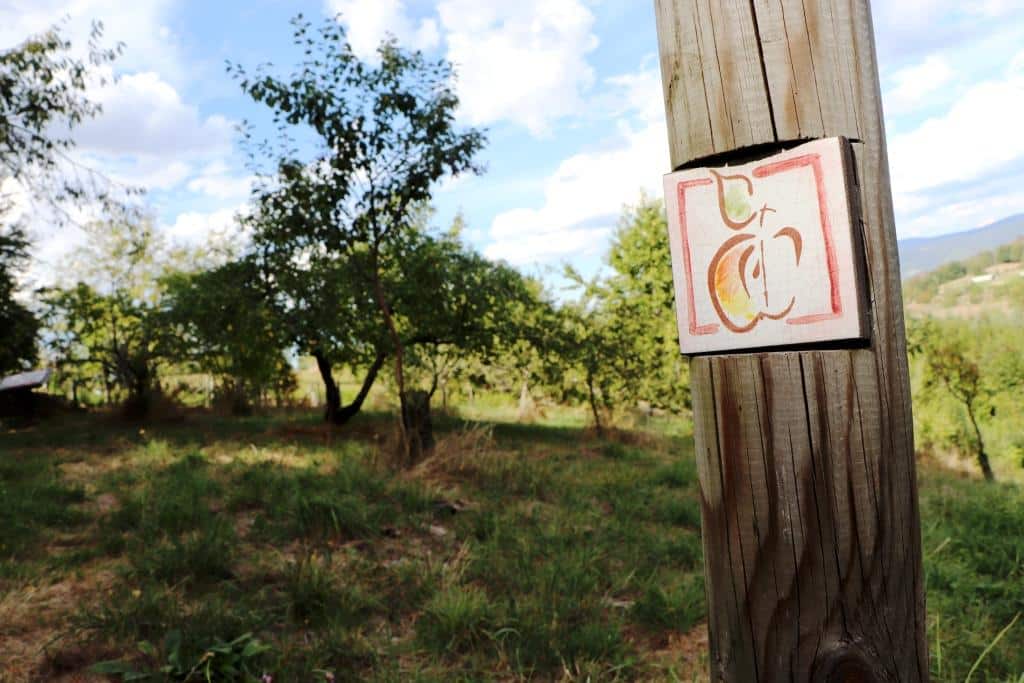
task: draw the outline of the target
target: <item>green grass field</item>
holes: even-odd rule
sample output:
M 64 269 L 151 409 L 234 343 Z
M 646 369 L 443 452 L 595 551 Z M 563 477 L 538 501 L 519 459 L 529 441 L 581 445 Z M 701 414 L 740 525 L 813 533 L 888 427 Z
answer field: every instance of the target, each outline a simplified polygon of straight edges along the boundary
M 626 681 L 704 681 L 707 644 L 696 472 L 687 424 L 669 421 L 601 440 L 583 429 L 581 416 L 567 412 L 536 426 L 440 419 L 437 454 L 410 472 L 389 467 L 391 417 L 367 415 L 346 431 L 327 431 L 313 415 L 224 420 L 205 415 L 139 430 L 93 416 L 0 434 L 0 680 L 120 680 L 140 673 L 161 680 L 259 680 L 266 672 L 276 681 Z M 1024 610 L 1024 492 L 1011 484 L 989 486 L 923 463 L 921 499 L 933 681 L 1024 681 L 1024 623 L 1011 624 Z

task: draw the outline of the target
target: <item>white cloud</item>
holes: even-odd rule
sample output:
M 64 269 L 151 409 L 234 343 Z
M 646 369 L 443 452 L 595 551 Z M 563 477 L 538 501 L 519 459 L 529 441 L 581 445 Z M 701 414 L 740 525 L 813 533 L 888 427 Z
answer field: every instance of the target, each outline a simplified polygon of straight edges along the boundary
M 240 200 L 249 196 L 256 178 L 252 175 L 237 176 L 232 174 L 232 170 L 224 161 L 218 160 L 206 166 L 199 175 L 190 181 L 186 187 L 191 191 L 222 200 Z
M 210 212 L 187 211 L 179 214 L 172 225 L 164 226 L 164 234 L 168 235 L 171 239 L 194 244 L 200 243 L 212 236 L 233 231 L 237 228 L 237 216 L 246 209 L 244 204 L 236 207 L 222 209 Z
M 1003 165 L 1024 156 L 1024 136 L 1020 131 L 1021 113 L 1024 109 L 1024 74 L 1011 73 L 1005 79 L 982 82 L 966 91 L 945 114 L 926 120 L 915 130 L 894 137 L 890 142 L 893 185 L 897 192 L 911 193 L 951 183 L 970 181 L 997 170 Z
M 60 264 L 64 263 L 72 253 L 83 248 L 87 242 L 86 234 L 81 228 L 72 225 L 62 229 L 59 237 L 53 237 L 36 241 L 33 246 L 31 263 L 26 276 L 27 286 L 34 287 L 61 286 L 70 286 L 75 283 L 67 281 L 68 274 L 61 272 Z
M 889 146 L 897 224 L 901 236 L 929 235 L 977 227 L 1024 210 L 1024 136 L 1019 133 L 1020 113 L 1024 108 L 1024 51 L 1010 60 L 1004 74 L 976 84 L 960 94 L 946 111 L 923 122 L 916 129 L 890 138 Z
M 105 23 L 101 45 L 109 47 L 123 41 L 125 51 L 111 64 L 99 68 L 98 76 L 86 94 L 104 107 L 100 117 L 83 123 L 72 134 L 77 144 L 72 159 L 121 183 L 154 191 L 174 191 L 173 195 L 157 195 L 151 201 L 168 217 L 160 227 L 172 239 L 196 242 L 214 234 L 237 234 L 234 217 L 248 193 L 249 177 L 228 167 L 234 153 L 234 124 L 227 117 L 203 111 L 186 97 L 197 85 L 197 70 L 204 67 L 188 62 L 172 26 L 182 2 L 173 0 L 0 0 L 0 49 L 11 47 L 57 24 L 63 36 L 71 41 L 74 56 L 85 58 L 93 20 Z M 101 206 L 89 204 L 66 206 L 71 222 L 59 225 L 51 219 L 52 207 L 32 205 L 33 263 L 29 276 L 37 283 L 60 282 L 60 262 L 85 241 L 78 225 L 103 216 Z M 216 200 L 212 208 L 206 200 L 200 204 L 210 212 L 180 211 L 184 191 Z M 76 174 L 69 164 L 66 175 Z
M 584 105 L 583 95 L 595 78 L 586 56 L 599 42 L 593 32 L 594 16 L 579 0 L 521 0 L 515 3 L 498 0 L 441 0 L 438 9 L 448 47 L 447 58 L 455 64 L 458 75 L 457 88 L 464 116 L 470 123 L 481 125 L 508 120 L 524 126 L 536 135 L 549 133 L 552 121 L 580 112 Z
M 94 221 L 100 221 L 106 218 L 103 207 L 94 201 L 83 204 L 74 204 L 62 207 L 63 216 L 66 220 L 57 221 L 53 207 L 36 205 L 31 208 L 35 219 L 30 226 L 30 236 L 32 240 L 30 265 L 26 276 L 31 287 L 44 286 L 67 286 L 74 283 L 68 282 L 64 266 L 70 256 L 85 245 L 88 240 L 86 232 L 82 227 Z
M 602 253 L 613 228 L 613 223 L 602 227 L 561 229 L 555 232 L 525 233 L 514 239 L 502 240 L 487 247 L 484 252 L 488 258 L 505 261 L 516 266 L 522 266 L 551 261 L 569 257 L 592 256 Z M 514 218 L 514 212 L 510 212 L 509 219 Z
M 961 0 L 886 0 L 872 3 L 878 48 L 883 66 L 893 61 L 918 58 L 926 54 L 954 49 L 973 44 L 981 51 L 987 48 L 993 36 L 1015 32 L 1024 14 L 1024 5 L 1018 0 L 972 0 L 968 2 Z
M 981 227 L 1018 213 L 1024 213 L 1024 193 L 1007 192 L 1007 193 L 939 204 L 928 211 L 899 223 L 899 237 L 929 236 Z
M 921 63 L 896 71 L 889 80 L 891 84 L 884 92 L 884 104 L 888 114 L 901 114 L 922 106 L 922 100 L 937 91 L 952 80 L 954 73 L 944 57 L 937 55 L 931 55 Z
M 658 64 L 654 63 L 653 67 L 647 65 L 639 71 L 610 77 L 604 81 L 609 86 L 599 104 L 617 116 L 634 114 L 644 122 L 655 123 L 663 121 L 665 115 L 662 82 Z
M 90 96 L 104 108 L 100 115 L 83 123 L 74 134 L 80 150 L 113 156 L 134 155 L 168 158 L 208 157 L 229 152 L 234 134 L 234 124 L 221 115 L 201 116 L 197 107 L 184 102 L 175 88 L 155 72 L 143 72 L 126 75 L 98 89 Z
M 118 183 L 151 191 L 172 190 L 192 178 L 189 190 L 222 199 L 236 200 L 248 190 L 239 188 L 248 181 L 231 176 L 224 162 L 233 153 L 234 123 L 220 115 L 203 116 L 197 106 L 184 102 L 176 88 L 153 72 L 128 74 L 114 81 L 108 69 L 104 69 L 105 84 L 96 86 L 90 96 L 103 106 L 102 113 L 78 126 L 72 134 L 76 144 L 73 157 L 85 166 L 97 170 Z M 197 169 L 204 165 L 198 176 Z
M 897 215 L 906 215 L 913 214 L 928 208 L 934 202 L 923 194 L 906 193 L 900 192 L 894 189 L 893 194 L 894 209 Z
M 407 13 L 404 0 L 326 0 L 327 10 L 333 14 L 341 14 L 341 20 L 347 26 L 349 43 L 356 54 L 365 59 L 373 59 L 380 42 L 388 35 L 394 36 L 402 45 L 410 48 L 428 50 L 438 46 L 440 37 L 436 20 L 431 18 L 422 19 L 417 23 L 410 19 Z
M 456 176 L 446 175 L 438 182 L 435 191 L 439 194 L 443 194 L 453 192 L 465 186 L 467 182 L 470 182 L 474 175 L 466 173 Z
M 458 77 L 456 85 L 464 119 L 475 126 L 510 121 L 525 127 L 534 135 L 548 134 L 553 121 L 583 111 L 585 93 L 594 81 L 594 73 L 585 56 L 597 47 L 598 41 L 593 32 L 594 16 L 581 0 L 439 0 L 436 15 L 412 20 L 403 0 L 327 0 L 328 11 L 341 13 L 353 49 L 360 57 L 372 59 L 381 39 L 391 33 L 405 46 L 427 50 L 446 44 L 446 58 L 456 66 Z
M 642 191 L 659 197 L 661 176 L 669 170 L 667 135 L 662 109 L 650 106 L 650 101 L 661 103 L 661 84 L 656 72 L 645 71 L 609 80 L 609 84 L 622 90 L 619 101 L 631 104 L 632 113 L 639 116 L 632 122 L 622 118 L 618 120 L 619 134 L 613 142 L 601 148 L 576 154 L 564 160 L 544 184 L 544 204 L 539 208 L 519 208 L 499 214 L 493 221 L 490 232 L 492 242 L 485 250 L 487 257 L 506 260 L 517 265 L 549 261 L 570 255 L 599 253 L 605 249 L 607 237 L 615 226 L 624 205 L 635 203 Z
M 5 225 L 11 225 L 20 221 L 31 208 L 31 200 L 22 183 L 10 176 L 6 176 L 0 182 L 0 229 Z
M 169 190 L 189 179 L 198 164 L 229 156 L 233 152 L 234 123 L 220 114 L 203 115 L 197 106 L 186 102 L 179 94 L 189 74 L 167 22 L 176 0 L 134 0 L 130 4 L 119 0 L 1 0 L 0 5 L 0 45 L 11 46 L 58 23 L 76 54 L 84 56 L 93 20 L 105 23 L 102 44 L 110 46 L 121 40 L 126 44 L 124 54 L 111 65 L 104 65 L 93 72 L 87 96 L 103 106 L 102 114 L 77 126 L 72 135 L 76 143 L 74 159 L 120 183 L 150 190 Z M 198 191 L 222 192 L 226 186 L 214 187 L 212 179 Z
M 181 56 L 178 40 L 169 27 L 168 15 L 176 4 L 175 0 L 38 0 L 4 0 L 0 5 L 0 47 L 9 47 L 18 44 L 30 36 L 46 30 L 56 23 L 64 21 L 62 33 L 72 41 L 73 48 L 82 55 L 87 46 L 92 22 L 101 21 L 104 27 L 102 44 L 109 47 L 121 41 L 125 46 L 124 54 L 115 62 L 120 70 L 153 70 L 175 83 L 181 83 L 189 75 Z
M 72 255 L 87 243 L 87 235 L 81 226 L 108 218 L 100 205 L 94 204 L 69 207 L 71 221 L 60 225 L 39 224 L 33 232 L 32 258 L 26 278 L 27 287 L 65 285 L 63 266 Z M 204 256 L 211 258 L 228 253 L 237 253 L 249 240 L 249 231 L 239 224 L 238 217 L 247 211 L 248 207 L 245 203 L 207 211 L 184 211 L 177 214 L 171 223 L 158 224 L 158 232 L 172 244 L 203 248 Z
M 139 158 L 115 159 L 80 155 L 87 167 L 101 170 L 104 175 L 124 187 L 141 188 L 150 191 L 171 190 L 185 181 L 193 172 L 192 166 L 184 161 L 158 158 Z
M 1011 76 L 1024 76 L 1024 49 L 1018 53 L 1011 59 L 1008 69 L 1008 71 Z
M 930 26 L 943 19 L 997 19 L 1018 13 L 1021 9 L 1019 0 L 974 0 L 967 2 L 960 0 L 888 0 L 874 3 L 873 8 L 881 23 L 886 27 L 895 27 L 908 30 L 912 28 L 920 31 L 922 26 Z

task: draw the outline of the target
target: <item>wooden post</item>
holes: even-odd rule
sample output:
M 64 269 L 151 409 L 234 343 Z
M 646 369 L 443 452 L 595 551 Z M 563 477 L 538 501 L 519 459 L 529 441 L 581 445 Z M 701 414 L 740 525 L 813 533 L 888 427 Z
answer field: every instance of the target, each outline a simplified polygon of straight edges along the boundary
M 712 680 L 734 683 L 789 681 L 928 681 L 923 582 L 911 410 L 899 271 L 877 66 L 868 0 L 655 0 L 671 159 L 674 170 L 752 161 L 810 139 L 844 136 L 851 141 L 858 206 L 854 207 L 854 230 L 859 233 L 866 263 L 871 336 L 865 343 L 821 344 L 774 352 L 704 355 L 690 361 L 696 446 L 701 486 L 709 616 Z

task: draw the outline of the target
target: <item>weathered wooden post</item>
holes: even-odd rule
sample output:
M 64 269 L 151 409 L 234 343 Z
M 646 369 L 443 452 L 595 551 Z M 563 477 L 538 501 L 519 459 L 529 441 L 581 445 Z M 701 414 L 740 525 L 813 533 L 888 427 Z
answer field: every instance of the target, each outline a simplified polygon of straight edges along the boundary
M 911 414 L 899 271 L 872 23 L 868 0 L 655 0 L 672 166 L 666 185 L 683 350 L 693 354 L 691 369 L 697 455 L 701 480 L 711 652 L 712 680 L 734 683 L 789 681 L 856 682 L 928 680 L 923 584 Z

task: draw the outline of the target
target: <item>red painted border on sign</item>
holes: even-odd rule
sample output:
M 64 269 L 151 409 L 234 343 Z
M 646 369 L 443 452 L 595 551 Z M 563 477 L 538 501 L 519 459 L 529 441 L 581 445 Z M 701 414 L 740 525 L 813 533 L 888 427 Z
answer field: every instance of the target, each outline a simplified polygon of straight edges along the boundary
M 836 257 L 828 208 L 825 181 L 820 154 L 814 153 L 760 166 L 751 171 L 754 177 L 763 178 L 801 168 L 811 168 L 814 177 L 819 215 L 826 255 L 826 261 L 829 274 L 831 311 L 801 316 L 785 320 L 787 324 L 798 325 L 810 324 L 842 318 L 843 310 L 839 279 L 839 265 Z M 687 283 L 688 327 L 691 337 L 718 333 L 720 326 L 716 323 L 698 324 L 695 303 L 692 257 L 690 249 L 686 211 L 686 191 L 691 188 L 710 185 L 714 182 L 709 178 L 681 182 L 677 184 L 678 205 L 683 257 L 684 273 Z
M 831 312 L 807 315 L 789 319 L 785 322 L 795 325 L 809 324 L 840 318 L 843 311 L 839 280 L 839 268 L 835 253 L 832 237 L 832 228 L 828 210 L 825 184 L 820 154 L 809 154 L 755 168 L 752 173 L 758 179 L 804 167 L 811 167 L 814 176 L 819 207 L 819 214 L 824 242 L 831 289 Z
M 680 229 L 685 273 L 687 281 L 688 315 L 689 332 L 692 336 L 714 334 L 719 330 L 719 325 L 714 323 L 698 325 L 696 318 L 695 301 L 692 268 L 692 260 L 688 236 L 686 210 L 686 190 L 692 187 L 711 185 L 713 181 L 709 178 L 678 183 L 677 189 L 679 209 Z

